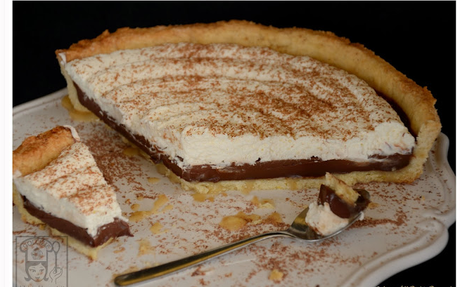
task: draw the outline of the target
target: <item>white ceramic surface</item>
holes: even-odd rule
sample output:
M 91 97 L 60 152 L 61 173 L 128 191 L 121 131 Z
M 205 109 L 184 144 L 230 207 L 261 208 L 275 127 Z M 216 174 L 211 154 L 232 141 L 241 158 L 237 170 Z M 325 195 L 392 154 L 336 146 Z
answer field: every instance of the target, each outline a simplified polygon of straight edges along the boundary
M 139 210 L 150 211 L 150 215 L 137 222 L 130 221 L 133 237 L 121 237 L 101 251 L 98 260 L 91 261 L 70 248 L 65 252 L 58 253 L 60 262 L 68 262 L 68 267 L 59 279 L 71 286 L 113 286 L 113 278 L 117 275 L 129 271 L 156 265 L 177 259 L 245 237 L 266 231 L 285 228 L 303 208 L 316 198 L 318 190 L 231 192 L 213 196 L 204 201 L 197 201 L 193 196 L 157 173 L 153 165 L 142 157 L 126 153 L 128 146 L 119 136 L 100 122 L 79 122 L 72 120 L 61 104 L 61 98 L 67 94 L 65 89 L 13 109 L 13 150 L 27 137 L 59 125 L 71 125 L 76 128 L 84 142 L 89 146 L 108 181 L 116 187 L 118 199 L 126 216 L 134 215 L 135 204 L 139 204 Z M 286 239 L 270 239 L 181 272 L 139 285 L 144 286 L 365 286 L 374 286 L 394 274 L 437 255 L 446 245 L 448 238 L 447 228 L 455 221 L 455 176 L 447 162 L 448 138 L 441 134 L 431 153 L 422 177 L 413 184 L 407 185 L 377 183 L 361 185 L 371 193 L 373 204 L 366 213 L 365 219 L 337 237 L 322 243 L 309 244 L 300 240 Z M 251 224 L 236 232 L 229 232 L 218 225 L 224 216 L 236 214 L 240 212 L 260 215 L 263 220 L 276 210 L 280 215 L 285 224 L 273 224 L 267 221 Z M 48 236 L 47 231 L 22 223 L 15 207 L 13 213 L 13 244 L 26 236 Z M 25 281 L 24 259 L 13 255 L 15 270 L 13 278 L 20 287 L 32 283 Z M 275 269 L 285 274 L 280 282 L 270 281 L 269 274 Z M 254 204 L 254 197 L 272 202 L 271 207 Z M 167 203 L 157 208 L 153 208 L 158 199 L 165 196 L 169 199 Z M 160 179 L 155 184 L 151 178 Z

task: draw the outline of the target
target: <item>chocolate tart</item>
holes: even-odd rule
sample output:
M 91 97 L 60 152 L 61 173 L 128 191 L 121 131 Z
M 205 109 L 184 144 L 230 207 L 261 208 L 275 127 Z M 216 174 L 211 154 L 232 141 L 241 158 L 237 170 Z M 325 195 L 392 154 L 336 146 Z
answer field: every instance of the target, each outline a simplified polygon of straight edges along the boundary
M 184 189 L 205 193 L 234 189 L 242 190 L 265 189 L 287 189 L 316 188 L 320 186 L 326 172 L 332 172 L 349 185 L 361 182 L 382 181 L 388 182 L 409 183 L 417 179 L 423 171 L 423 167 L 429 152 L 441 129 L 440 121 L 434 106 L 435 100 L 428 90 L 419 86 L 374 53 L 362 46 L 328 32 L 297 28 L 278 28 L 265 26 L 245 21 L 229 21 L 206 24 L 197 24 L 177 26 L 160 26 L 149 28 L 122 28 L 112 33 L 105 31 L 95 39 L 80 41 L 69 48 L 56 51 L 61 70 L 67 81 L 68 92 L 75 109 L 83 111 L 91 111 L 144 151 L 157 165 L 158 169 L 172 180 L 180 183 Z M 165 152 L 165 147 L 149 141 L 147 133 L 137 133 L 116 119 L 116 115 L 109 113 L 88 95 L 83 88 L 76 84 L 74 74 L 70 75 L 67 65 L 92 58 L 104 61 L 106 55 L 157 46 L 161 50 L 164 45 L 175 45 L 171 51 L 179 50 L 185 47 L 205 46 L 212 50 L 211 45 L 236 45 L 245 49 L 253 47 L 274 51 L 284 57 L 307 57 L 335 68 L 334 73 L 342 71 L 359 79 L 399 110 L 400 114 L 414 138 L 414 144 L 410 152 L 398 153 L 380 158 L 378 154 L 371 154 L 368 162 L 357 161 L 344 159 L 323 160 L 320 155 L 297 159 L 267 160 L 254 154 L 256 159 L 249 163 L 233 162 L 228 164 L 223 168 L 216 163 L 181 166 L 181 162 L 189 160 L 179 155 L 173 156 Z M 185 79 L 177 75 L 171 76 L 166 74 L 161 80 L 167 87 L 174 87 L 174 81 L 180 81 Z M 186 74 L 188 83 L 200 84 L 202 75 L 196 74 L 191 76 Z M 382 159 L 389 164 L 385 166 L 368 164 Z M 118 73 L 110 80 L 117 82 Z M 249 115 L 246 128 L 252 123 Z M 198 110 L 192 117 L 199 117 Z M 157 116 L 153 121 L 163 120 Z M 305 107 L 313 102 L 304 102 Z M 193 57 L 194 53 L 188 53 L 189 57 Z M 162 74 L 161 69 L 154 72 Z M 309 166 L 309 172 L 303 171 Z M 351 132 L 360 133 L 359 129 Z M 263 50 L 262 54 L 271 52 Z M 185 104 L 179 101 L 181 107 Z M 166 138 L 172 135 L 164 134 Z M 136 81 L 133 85 L 143 81 Z M 203 116 L 200 121 L 206 120 Z
M 13 153 L 13 200 L 24 222 L 48 227 L 52 235 L 68 236 L 68 245 L 92 259 L 96 259 L 99 250 L 120 236 L 132 236 L 127 221 L 122 215 L 114 190 L 104 179 L 87 147 L 81 142 L 75 129 L 69 126 L 59 126 L 35 136 L 28 137 Z

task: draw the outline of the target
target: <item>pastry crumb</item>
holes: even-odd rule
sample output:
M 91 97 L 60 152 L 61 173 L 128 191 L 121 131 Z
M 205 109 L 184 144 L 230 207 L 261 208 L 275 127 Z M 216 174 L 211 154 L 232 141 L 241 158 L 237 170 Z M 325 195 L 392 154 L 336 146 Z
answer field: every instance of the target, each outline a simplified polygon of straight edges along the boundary
M 140 256 L 148 254 L 154 254 L 155 250 L 155 246 L 154 248 L 149 241 L 145 239 L 142 239 L 138 241 L 139 243 L 138 256 Z
M 159 182 L 160 180 L 160 178 L 154 177 L 149 177 L 148 180 L 148 182 L 154 184 Z
M 135 156 L 139 155 L 139 152 L 138 148 L 134 147 L 128 147 L 123 150 L 123 154 L 129 157 Z
M 160 214 L 165 213 L 173 208 L 173 204 L 166 204 L 169 202 L 169 198 L 167 197 L 163 194 L 162 193 L 154 203 L 152 208 L 150 210 L 140 211 L 137 210 L 132 213 L 129 217 L 129 221 L 137 222 L 154 214 Z M 138 199 L 140 198 L 138 195 Z
M 160 222 L 158 222 L 154 223 L 150 228 L 150 231 L 154 234 L 159 234 L 164 233 L 168 231 L 167 229 L 163 230 L 163 226 L 164 227 Z
M 374 202 L 370 202 L 368 206 L 369 209 L 373 209 L 378 207 L 379 205 L 379 204 Z
M 214 196 L 206 194 L 200 193 L 195 193 L 191 196 L 193 197 L 195 201 L 199 202 L 203 202 L 207 200 L 211 202 L 214 202 Z
M 274 212 L 263 218 L 256 214 L 246 214 L 243 212 L 239 212 L 235 215 L 225 216 L 219 224 L 219 226 L 230 231 L 236 231 L 244 227 L 249 224 L 253 225 L 262 224 L 270 224 L 275 225 L 283 222 L 279 213 Z
M 240 216 L 236 215 L 236 216 L 225 216 L 219 224 L 221 227 L 230 231 L 236 231 L 244 227 L 248 222 L 246 219 Z
M 119 253 L 125 251 L 125 248 L 123 247 L 118 247 L 120 248 L 113 251 L 115 253 Z
M 278 270 L 279 269 L 275 269 L 273 270 L 272 270 L 269 276 L 269 280 L 273 281 L 278 282 L 282 280 L 284 276 L 284 273 Z
M 251 202 L 259 208 L 267 208 L 274 209 L 274 201 L 271 199 L 261 199 L 261 200 L 256 196 L 255 195 L 251 201 Z

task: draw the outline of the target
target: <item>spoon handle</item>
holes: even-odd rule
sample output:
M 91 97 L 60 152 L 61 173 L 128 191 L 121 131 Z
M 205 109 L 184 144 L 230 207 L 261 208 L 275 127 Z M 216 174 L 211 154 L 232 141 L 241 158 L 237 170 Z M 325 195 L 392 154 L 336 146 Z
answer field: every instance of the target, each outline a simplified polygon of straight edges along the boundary
M 261 234 L 238 241 L 194 255 L 181 259 L 157 266 L 117 276 L 113 282 L 118 286 L 125 286 L 143 281 L 160 277 L 182 269 L 197 265 L 211 259 L 242 248 L 253 243 L 269 238 L 281 236 L 294 237 L 294 236 L 284 231 L 277 231 Z

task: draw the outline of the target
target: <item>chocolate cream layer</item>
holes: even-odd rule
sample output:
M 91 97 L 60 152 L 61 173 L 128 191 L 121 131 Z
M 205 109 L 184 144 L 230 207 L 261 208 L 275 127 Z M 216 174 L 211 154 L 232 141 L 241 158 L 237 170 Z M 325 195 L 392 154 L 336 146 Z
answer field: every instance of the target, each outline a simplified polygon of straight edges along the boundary
M 264 179 L 284 177 L 318 177 L 323 176 L 326 172 L 337 173 L 347 173 L 355 171 L 369 171 L 373 170 L 386 171 L 391 171 L 403 168 L 409 164 L 412 154 L 395 154 L 383 157 L 376 155 L 370 157 L 368 162 L 357 162 L 345 160 L 328 160 L 324 161 L 318 158 L 314 158 L 295 160 L 280 160 L 265 162 L 256 162 L 253 164 L 240 164 L 234 163 L 229 166 L 216 168 L 210 165 L 197 165 L 184 169 L 178 166 L 175 162 L 182 160 L 179 158 L 171 159 L 154 146 L 144 137 L 138 134 L 133 134 L 124 126 L 116 122 L 91 99 L 74 83 L 77 90 L 80 103 L 96 115 L 112 128 L 117 131 L 133 143 L 150 156 L 155 163 L 162 163 L 175 174 L 186 181 L 193 182 L 216 182 L 228 180 Z
M 22 196 L 24 204 L 24 208 L 33 216 L 39 219 L 49 226 L 74 238 L 89 246 L 94 247 L 100 246 L 112 238 L 116 238 L 122 236 L 132 236 L 129 229 L 129 225 L 123 220 L 116 218 L 112 222 L 99 227 L 97 234 L 94 238 L 87 231 L 87 229 L 77 226 L 71 222 L 53 215 L 37 207 L 26 198 L 27 197 Z
M 355 191 L 359 193 L 358 199 L 353 206 L 349 204 L 338 196 L 334 190 L 329 187 L 325 185 L 321 185 L 320 190 L 319 196 L 317 201 L 319 205 L 324 205 L 324 203 L 328 203 L 331 210 L 334 214 L 342 218 L 350 218 L 358 213 L 362 211 L 367 207 L 370 202 L 370 195 L 366 190 L 362 189 L 355 189 Z

